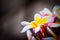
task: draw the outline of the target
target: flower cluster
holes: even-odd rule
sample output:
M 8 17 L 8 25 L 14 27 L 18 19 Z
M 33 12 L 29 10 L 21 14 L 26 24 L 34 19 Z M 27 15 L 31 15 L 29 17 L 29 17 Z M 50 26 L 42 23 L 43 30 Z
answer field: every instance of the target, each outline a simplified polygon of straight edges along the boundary
M 35 33 L 39 32 L 40 30 L 43 36 L 45 36 L 44 27 L 41 26 L 45 26 L 45 27 L 48 31 L 49 32 L 53 35 L 52 36 L 56 38 L 56 34 L 48 27 L 56 27 L 60 26 L 60 24 L 55 22 L 54 23 L 56 16 L 52 14 L 52 13 L 48 8 L 44 8 L 43 10 L 38 13 L 37 12 L 34 16 L 34 20 L 30 22 L 24 21 L 21 22 L 22 25 L 25 26 L 22 30 L 21 33 L 27 32 L 28 39 L 31 40 L 29 39 L 33 40 L 31 39 L 32 35 L 32 34 L 29 29 L 31 29 L 32 28 L 34 32 Z M 34 38 L 34 37 L 33 36 L 33 38 Z

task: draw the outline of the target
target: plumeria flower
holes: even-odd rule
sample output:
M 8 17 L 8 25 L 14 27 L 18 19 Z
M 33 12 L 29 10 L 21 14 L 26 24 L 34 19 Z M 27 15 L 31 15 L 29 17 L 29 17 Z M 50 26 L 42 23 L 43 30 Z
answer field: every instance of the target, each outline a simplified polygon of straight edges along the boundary
M 35 14 L 34 17 L 34 21 L 30 22 L 26 22 L 26 21 L 21 22 L 21 23 L 24 27 L 25 24 L 25 26 L 21 32 L 24 32 L 28 30 L 29 29 L 33 28 L 35 33 L 36 33 L 40 30 L 40 26 L 50 22 L 54 19 L 53 18 L 49 16 L 41 17 L 41 15 L 39 14 Z

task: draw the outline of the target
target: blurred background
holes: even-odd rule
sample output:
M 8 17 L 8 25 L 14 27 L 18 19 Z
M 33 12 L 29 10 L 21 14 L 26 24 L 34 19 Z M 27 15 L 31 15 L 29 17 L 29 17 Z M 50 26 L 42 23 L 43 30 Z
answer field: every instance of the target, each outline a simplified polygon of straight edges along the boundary
M 0 18 L 1 16 L 0 25 L 1 25 L 0 28 L 0 35 L 1 33 L 0 39 L 3 40 L 27 40 L 27 38 L 26 33 L 20 33 L 20 31 L 21 31 L 23 27 L 20 23 L 22 21 L 32 21 L 33 19 L 34 14 L 39 12 L 40 11 L 44 8 L 49 8 L 52 12 L 52 8 L 56 5 L 60 5 L 60 1 L 58 0 L 2 0 L 1 3 L 2 4 L 1 7 L 2 5 L 1 9 L 1 13 Z

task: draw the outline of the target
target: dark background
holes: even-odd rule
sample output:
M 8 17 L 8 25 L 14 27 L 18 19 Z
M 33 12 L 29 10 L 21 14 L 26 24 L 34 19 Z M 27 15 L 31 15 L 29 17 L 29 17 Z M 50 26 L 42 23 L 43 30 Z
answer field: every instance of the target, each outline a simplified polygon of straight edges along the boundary
M 20 31 L 21 31 L 23 27 L 20 23 L 20 22 L 25 20 L 26 21 L 32 21 L 33 19 L 33 15 L 41 10 L 46 7 L 47 8 L 48 8 L 52 11 L 53 6 L 58 5 L 60 5 L 60 1 L 58 0 L 2 0 L 1 3 L 2 4 L 0 8 L 1 8 L 1 12 L 0 17 L 1 18 L 0 23 L 1 27 L 0 25 L 0 35 L 1 33 L 0 38 L 2 40 L 27 40 L 26 33 L 20 33 Z

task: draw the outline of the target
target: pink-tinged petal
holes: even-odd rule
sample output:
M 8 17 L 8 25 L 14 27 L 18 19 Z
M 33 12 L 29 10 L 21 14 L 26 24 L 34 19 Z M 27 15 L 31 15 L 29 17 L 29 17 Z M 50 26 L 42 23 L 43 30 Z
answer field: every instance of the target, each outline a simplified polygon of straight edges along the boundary
M 28 31 L 26 32 L 28 40 L 31 40 L 32 38 L 32 34 L 30 30 L 26 30 Z
M 23 33 L 32 28 L 30 25 L 25 26 L 22 30 L 21 33 Z
M 36 39 L 33 35 L 32 40 L 36 40 Z
M 44 8 L 41 12 L 40 10 L 40 14 L 43 16 L 52 16 L 52 15 L 51 11 L 47 8 Z
M 29 24 L 29 22 L 23 21 L 22 20 L 21 25 L 25 26 Z
M 56 16 L 55 15 L 52 16 L 55 20 Z
M 40 11 L 41 16 L 45 17 L 43 16 L 49 16 L 48 13 L 43 12 L 45 11 Z
M 48 25 L 50 28 L 53 24 L 54 23 L 48 23 Z
M 51 27 L 60 27 L 60 24 L 54 23 L 49 23 L 48 26 Z

